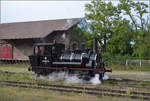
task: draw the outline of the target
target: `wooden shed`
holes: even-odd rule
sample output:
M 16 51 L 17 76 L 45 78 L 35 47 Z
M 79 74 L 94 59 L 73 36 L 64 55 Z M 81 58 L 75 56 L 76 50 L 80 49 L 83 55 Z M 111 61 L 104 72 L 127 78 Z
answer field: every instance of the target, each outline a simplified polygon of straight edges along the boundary
M 74 38 L 72 32 L 73 27 L 77 25 L 83 19 L 81 18 L 74 18 L 70 19 L 66 19 L 50 20 L 37 21 L 27 22 L 7 23 L 1 24 L 0 25 L 0 59 L 4 59 L 23 60 L 28 60 L 28 56 L 33 53 L 33 44 L 39 42 L 51 42 L 54 40 L 59 43 L 63 43 L 66 45 L 66 49 L 69 45 L 69 44 L 73 42 Z

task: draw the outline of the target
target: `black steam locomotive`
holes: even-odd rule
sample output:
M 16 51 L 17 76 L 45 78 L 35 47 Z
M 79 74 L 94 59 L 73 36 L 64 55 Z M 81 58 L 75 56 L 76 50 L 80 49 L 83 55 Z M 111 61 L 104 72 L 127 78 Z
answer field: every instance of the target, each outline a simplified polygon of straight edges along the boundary
M 55 41 L 52 43 L 36 43 L 34 46 L 34 54 L 29 56 L 31 67 L 28 69 L 35 72 L 36 74 L 41 75 L 48 75 L 48 74 L 53 72 L 64 71 L 68 73 L 69 74 L 76 74 L 80 76 L 78 77 L 92 77 L 96 74 L 100 74 L 99 79 L 103 79 L 101 78 L 103 77 L 105 72 L 111 72 L 111 70 L 107 70 L 104 68 L 104 64 L 102 61 L 102 59 L 98 49 L 98 42 L 96 38 L 93 41 L 93 50 L 88 49 L 90 48 L 85 48 L 83 44 L 80 48 L 77 48 L 77 44 L 73 44 L 71 48 L 65 50 L 65 45 L 60 43 L 56 43 Z

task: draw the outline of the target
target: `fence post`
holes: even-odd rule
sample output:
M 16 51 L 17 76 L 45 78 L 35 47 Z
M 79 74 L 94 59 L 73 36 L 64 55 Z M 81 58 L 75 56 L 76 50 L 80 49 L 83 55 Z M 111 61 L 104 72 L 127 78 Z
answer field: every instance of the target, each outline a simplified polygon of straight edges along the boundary
M 141 58 L 140 60 L 139 64 L 140 62 L 140 68 L 142 64 L 141 62 Z
M 128 66 L 128 60 L 126 60 L 126 66 Z

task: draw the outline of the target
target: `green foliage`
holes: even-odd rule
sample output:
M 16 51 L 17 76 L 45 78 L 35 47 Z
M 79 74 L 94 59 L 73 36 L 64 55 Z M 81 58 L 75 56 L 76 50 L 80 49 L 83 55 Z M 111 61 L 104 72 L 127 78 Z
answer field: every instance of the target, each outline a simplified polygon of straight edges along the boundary
M 150 46 L 149 42 L 150 42 L 149 36 L 150 38 L 150 25 L 148 22 L 149 18 L 147 18 L 147 22 L 144 16 L 144 15 L 148 13 L 147 9 L 149 5 L 142 3 L 144 2 L 134 2 L 131 0 L 120 0 L 119 4 L 115 6 L 110 2 L 106 2 L 102 0 L 92 0 L 90 4 L 86 4 L 86 11 L 87 11 L 85 15 L 86 19 L 89 20 L 89 24 L 91 28 L 91 32 L 84 31 L 84 34 L 87 41 L 86 42 L 87 46 L 91 47 L 92 43 L 92 38 L 97 37 L 100 43 L 104 57 L 105 57 L 109 58 L 108 54 L 111 54 L 111 56 L 130 56 L 147 59 L 149 56 Z M 127 19 L 127 17 L 122 17 L 122 14 L 127 16 L 131 19 Z M 133 11 L 136 12 L 137 15 L 133 14 Z M 103 59 L 106 60 L 108 59 Z
M 86 11 L 88 11 L 85 15 L 87 19 L 91 21 L 90 24 L 91 22 L 92 31 L 92 35 L 93 37 L 97 37 L 98 38 L 101 45 L 103 49 L 101 50 L 106 51 L 106 40 L 107 42 L 111 35 L 112 34 L 111 29 L 113 25 L 113 21 L 116 19 L 117 19 L 118 16 L 113 16 L 116 15 L 117 15 L 117 8 L 112 5 L 114 4 L 110 3 L 112 2 L 106 3 L 101 0 L 92 0 L 91 4 L 87 4 L 86 7 Z
M 107 43 L 108 44 L 107 47 L 109 52 L 113 55 L 119 54 L 120 55 L 128 55 L 132 53 L 131 43 L 130 42 L 132 41 L 133 37 L 132 33 L 130 29 L 129 21 L 128 21 L 124 19 L 122 22 L 121 20 L 115 21 L 115 26 L 111 29 L 114 33 L 110 39 Z
M 137 34 L 134 38 L 136 43 L 135 44 L 133 48 L 134 49 L 133 54 L 135 56 L 137 56 L 141 58 L 148 58 L 150 50 L 149 51 L 150 47 L 150 44 L 149 46 L 150 40 L 150 33 L 148 31 L 144 30 L 135 31 L 137 32 Z
M 131 20 L 130 22 L 131 22 L 132 29 L 133 39 L 135 43 L 133 47 L 133 54 L 131 55 L 136 56 L 140 58 L 144 58 L 142 57 L 148 58 L 149 54 L 149 48 L 150 48 L 149 44 L 150 40 L 149 41 L 150 33 L 148 29 L 148 22 L 149 18 L 148 17 L 146 22 L 143 15 L 148 13 L 147 9 L 148 7 L 148 5 L 143 3 L 144 2 L 138 2 L 136 3 L 131 0 L 120 0 L 120 4 L 117 6 L 125 12 L 124 14 L 129 16 Z M 134 15 L 131 10 L 134 10 L 135 11 L 137 15 Z M 140 23 L 138 22 L 139 20 L 140 22 Z
M 103 61 L 107 61 L 107 62 L 112 60 L 112 57 L 110 53 L 109 52 L 105 52 L 102 54 L 103 60 Z

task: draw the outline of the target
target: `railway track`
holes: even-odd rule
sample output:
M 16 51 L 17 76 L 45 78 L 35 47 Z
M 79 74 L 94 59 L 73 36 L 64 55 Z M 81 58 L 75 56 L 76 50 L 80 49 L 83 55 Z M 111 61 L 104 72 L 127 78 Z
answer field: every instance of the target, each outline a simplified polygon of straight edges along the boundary
M 117 84 L 119 84 L 123 85 L 121 84 L 125 85 L 122 83 L 130 84 L 128 83 L 133 83 L 137 84 L 141 82 L 148 82 L 150 81 L 139 80 L 125 79 L 118 80 L 115 78 L 108 78 L 110 79 L 103 81 L 109 83 L 110 84 L 118 86 L 116 85 L 120 86 Z M 32 76 L 36 74 L 27 73 L 19 72 L 2 71 L 0 69 L 0 73 L 4 74 L 2 73 L 6 74 L 19 75 L 28 75 Z M 133 85 L 127 85 L 127 87 L 141 88 L 143 88 L 143 87 L 144 86 L 144 88 L 148 89 L 150 90 L 150 87 L 148 85 L 144 85 L 142 86 L 140 87 Z
M 1 71 L 0 69 L 0 73 L 11 74 L 15 74 L 28 75 L 35 75 L 33 74 L 20 72 L 15 72 L 5 71 Z
M 64 86 L 60 85 L 56 85 L 42 84 L 32 83 L 26 82 L 22 82 L 6 81 L 0 81 L 0 85 L 3 85 L 17 87 L 29 88 L 40 89 L 46 89 L 58 91 L 65 92 L 83 93 L 92 95 L 101 96 L 105 96 L 120 97 L 127 97 L 137 99 L 142 99 L 147 100 L 149 101 L 150 99 L 150 93 L 142 92 L 129 91 L 123 90 L 110 89 L 102 88 L 94 88 L 80 87 Z
M 110 82 L 113 82 L 113 81 L 118 81 L 118 82 L 135 82 L 135 83 L 141 82 L 141 81 L 146 81 L 146 80 L 132 80 L 132 79 L 121 79 L 121 78 L 117 80 L 116 78 L 110 78 L 108 79 Z M 20 75 L 22 74 L 22 75 L 35 75 L 35 74 L 31 74 L 31 73 L 23 73 L 23 72 L 10 72 L 10 71 L 2 71 L 0 70 L 0 73 L 6 73 L 6 74 L 20 74 Z M 121 79 L 121 80 L 120 79 Z M 149 81 L 148 82 L 149 82 Z
M 115 78 L 109 78 L 109 79 L 104 81 L 104 85 L 113 86 L 113 88 L 121 89 L 125 90 L 123 89 L 131 89 L 135 91 L 137 91 L 145 89 L 147 91 L 149 91 L 150 89 L 149 83 L 144 85 L 139 86 L 140 83 L 144 81 L 137 80 L 133 80 L 129 79 L 116 80 Z M 26 73 L 18 72 L 12 72 L 4 71 L 0 71 L 0 73 L 8 74 L 10 76 L 9 74 L 14 75 L 23 75 L 34 76 L 35 74 Z M 143 82 L 148 82 L 146 81 L 145 81 Z M 132 84 L 133 85 L 130 84 L 131 82 Z M 6 80 L 8 80 L 7 78 Z M 109 88 L 111 87 L 107 87 Z
M 118 80 L 115 78 L 110 78 L 107 80 L 111 81 L 115 81 L 126 82 L 138 82 L 142 81 L 142 80 L 138 80 L 124 79 Z M 0 69 L 0 73 L 13 74 L 17 74 L 30 75 L 34 75 L 36 74 L 27 73 L 19 72 L 15 72 L 5 71 L 1 71 Z M 144 81 L 145 80 L 143 80 L 143 81 Z

